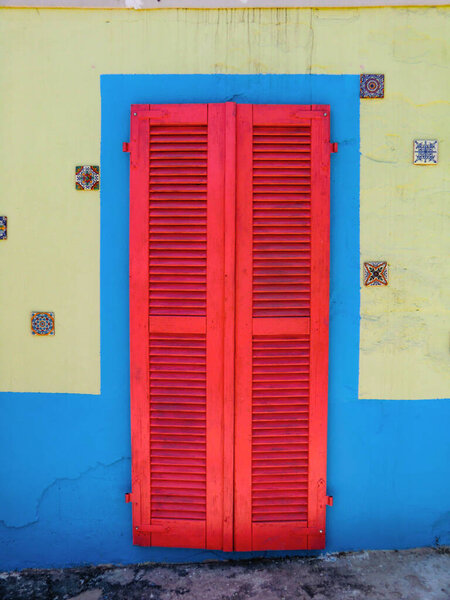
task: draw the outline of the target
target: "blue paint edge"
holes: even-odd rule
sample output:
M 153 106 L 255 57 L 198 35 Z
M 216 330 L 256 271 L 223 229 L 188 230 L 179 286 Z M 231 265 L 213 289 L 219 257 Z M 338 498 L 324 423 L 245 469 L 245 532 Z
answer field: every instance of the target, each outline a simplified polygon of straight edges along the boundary
M 130 489 L 128 277 L 128 155 L 121 152 L 121 142 L 129 140 L 129 108 L 131 103 L 221 102 L 331 104 L 331 141 L 339 143 L 339 153 L 332 156 L 331 203 L 331 270 L 328 477 L 328 492 L 336 497 L 327 519 L 327 551 L 407 547 L 450 541 L 450 513 L 445 499 L 450 496 L 448 472 L 450 448 L 446 425 L 449 421 L 449 404 L 446 400 L 406 401 L 358 400 L 359 302 L 359 75 L 102 75 L 101 80 L 102 111 L 101 266 L 101 395 L 10 393 L 0 394 L 3 418 L 0 424 L 0 451 L 7 459 L 0 464 L 0 568 L 57 567 L 89 563 L 170 562 L 199 561 L 208 559 L 301 554 L 306 553 L 228 553 L 175 549 L 133 547 L 131 541 L 131 509 L 123 501 L 123 494 Z

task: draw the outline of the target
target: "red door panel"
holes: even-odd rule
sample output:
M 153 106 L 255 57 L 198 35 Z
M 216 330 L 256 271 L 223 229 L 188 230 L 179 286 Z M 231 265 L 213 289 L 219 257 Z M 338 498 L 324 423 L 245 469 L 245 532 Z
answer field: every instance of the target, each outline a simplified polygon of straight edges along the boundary
M 222 545 L 223 509 L 223 409 L 224 243 L 223 212 L 225 109 L 224 105 L 137 105 L 132 107 L 131 131 L 130 275 L 131 399 L 133 476 L 133 530 L 135 544 L 220 549 Z
M 236 411 L 235 466 L 235 550 L 291 549 L 320 547 L 324 544 L 328 317 L 329 111 L 299 106 L 279 106 L 237 105 L 237 190 L 236 339 Z

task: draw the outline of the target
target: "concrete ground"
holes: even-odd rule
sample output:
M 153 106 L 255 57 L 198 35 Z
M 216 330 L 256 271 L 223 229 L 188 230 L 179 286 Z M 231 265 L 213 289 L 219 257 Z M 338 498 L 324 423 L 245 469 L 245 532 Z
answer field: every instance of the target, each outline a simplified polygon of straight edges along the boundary
M 440 547 L 397 551 L 374 551 L 325 556 L 320 558 L 295 558 L 174 565 L 139 564 L 120 567 L 109 565 L 68 569 L 30 570 L 0 573 L 0 600 L 181 600 L 290 600 L 450 600 L 450 547 Z

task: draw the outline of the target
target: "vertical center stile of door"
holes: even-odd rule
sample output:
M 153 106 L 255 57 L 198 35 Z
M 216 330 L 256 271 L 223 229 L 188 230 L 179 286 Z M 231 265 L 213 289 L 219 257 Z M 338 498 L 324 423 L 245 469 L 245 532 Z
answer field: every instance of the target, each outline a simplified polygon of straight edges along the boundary
M 224 180 L 225 195 L 224 218 L 225 245 L 224 260 L 224 406 L 223 436 L 224 442 L 224 487 L 223 510 L 223 551 L 233 551 L 234 521 L 233 517 L 234 495 L 234 413 L 235 391 L 235 266 L 236 252 L 235 248 L 236 240 L 236 103 L 225 103 L 225 157 Z

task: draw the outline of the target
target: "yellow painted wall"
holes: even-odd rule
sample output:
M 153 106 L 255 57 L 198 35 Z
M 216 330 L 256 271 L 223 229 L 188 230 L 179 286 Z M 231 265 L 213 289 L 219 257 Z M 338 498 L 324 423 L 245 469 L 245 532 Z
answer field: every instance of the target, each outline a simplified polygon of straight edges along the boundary
M 311 9 L 175 10 L 67 10 L 0 9 L 0 191 L 0 213 L 9 217 L 9 241 L 0 243 L 1 301 L 0 387 L 5 391 L 98 393 L 100 389 L 99 302 L 99 193 L 74 191 L 74 165 L 100 163 L 100 73 L 308 73 L 331 74 L 386 73 L 386 99 L 361 102 L 361 260 L 386 259 L 390 262 L 390 285 L 386 288 L 361 288 L 360 398 L 390 399 L 436 398 L 450 396 L 449 344 L 450 340 L 449 300 L 448 145 L 449 134 L 448 101 L 450 94 L 448 60 L 449 11 L 445 8 L 381 8 L 373 9 Z M 440 163 L 432 168 L 411 165 L 413 137 L 440 138 Z M 56 337 L 37 339 L 29 333 L 30 310 L 53 310 L 56 314 Z

